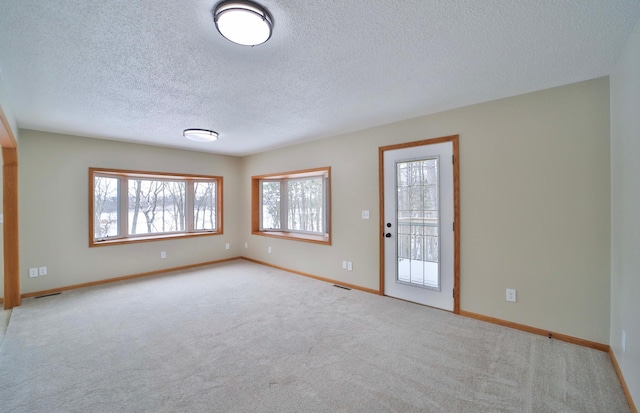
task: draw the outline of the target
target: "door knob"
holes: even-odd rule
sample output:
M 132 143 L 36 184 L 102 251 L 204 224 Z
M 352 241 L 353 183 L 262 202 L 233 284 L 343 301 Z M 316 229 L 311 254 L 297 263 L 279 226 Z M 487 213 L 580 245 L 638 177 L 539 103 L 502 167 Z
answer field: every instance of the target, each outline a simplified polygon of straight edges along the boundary
M 390 238 L 391 237 L 391 233 L 386 233 L 385 236 L 386 238 Z
M 391 223 L 387 223 L 386 226 L 390 228 L 392 225 Z

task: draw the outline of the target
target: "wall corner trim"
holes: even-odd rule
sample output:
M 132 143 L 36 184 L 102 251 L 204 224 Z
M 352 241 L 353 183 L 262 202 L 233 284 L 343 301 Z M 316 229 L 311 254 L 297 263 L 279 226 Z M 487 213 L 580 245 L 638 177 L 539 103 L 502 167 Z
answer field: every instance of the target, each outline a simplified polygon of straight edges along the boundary
M 613 348 L 609 348 L 609 353 L 611 360 L 617 375 L 619 379 L 624 393 L 632 413 L 639 413 L 635 405 L 630 392 L 628 388 L 625 380 L 614 353 Z
M 11 125 L 1 105 L 0 106 L 0 146 L 7 148 L 16 148 L 17 142 L 15 135 L 16 132 L 12 131 Z
M 2 192 L 3 194 L 2 205 L 4 217 L 3 236 L 4 240 L 3 252 L 4 262 L 4 300 L 3 307 L 8 310 L 20 305 L 20 260 L 19 237 L 19 209 L 18 205 L 19 197 L 18 177 L 19 179 L 17 147 L 2 147 Z

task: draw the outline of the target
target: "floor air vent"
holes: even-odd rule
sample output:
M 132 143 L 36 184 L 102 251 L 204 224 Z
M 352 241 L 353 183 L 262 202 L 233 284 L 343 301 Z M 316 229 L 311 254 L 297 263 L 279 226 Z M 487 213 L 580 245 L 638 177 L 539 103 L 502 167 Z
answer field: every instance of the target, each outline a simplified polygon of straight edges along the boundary
M 47 297 L 59 295 L 61 294 L 61 292 L 57 292 L 55 293 L 47 294 L 39 296 L 33 297 L 37 299 L 39 298 L 42 298 Z

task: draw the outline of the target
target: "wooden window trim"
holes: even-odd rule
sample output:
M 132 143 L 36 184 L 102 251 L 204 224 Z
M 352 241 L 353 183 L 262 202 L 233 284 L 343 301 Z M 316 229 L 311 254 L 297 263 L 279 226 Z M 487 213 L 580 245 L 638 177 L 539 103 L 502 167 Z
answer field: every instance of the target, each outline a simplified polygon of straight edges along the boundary
M 322 167 L 317 168 L 270 174 L 251 176 L 251 231 L 252 235 L 262 236 L 327 245 L 331 245 L 332 232 L 331 227 L 331 167 Z M 297 232 L 283 231 L 267 231 L 261 230 L 260 213 L 261 198 L 260 187 L 261 180 L 273 180 L 307 178 L 323 176 L 327 174 L 327 194 L 326 205 L 327 211 L 326 216 L 327 222 L 326 224 L 327 236 L 316 234 L 310 234 Z
M 224 234 L 223 227 L 223 176 L 217 176 L 140 171 L 90 167 L 88 183 L 89 183 L 88 197 L 89 211 L 89 247 L 96 247 L 138 243 L 163 240 L 178 239 L 220 235 Z M 176 232 L 134 236 L 96 241 L 94 238 L 94 177 L 96 174 L 106 176 L 133 178 L 165 180 L 173 180 L 186 181 L 189 187 L 189 182 L 205 181 L 216 180 L 216 231 L 210 231 Z

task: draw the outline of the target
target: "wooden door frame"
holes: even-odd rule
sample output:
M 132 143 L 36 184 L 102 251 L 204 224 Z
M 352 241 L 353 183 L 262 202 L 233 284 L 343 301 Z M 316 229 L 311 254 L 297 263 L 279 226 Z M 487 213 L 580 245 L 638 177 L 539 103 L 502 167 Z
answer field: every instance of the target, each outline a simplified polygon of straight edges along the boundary
M 3 301 L 4 309 L 10 309 L 21 304 L 20 286 L 19 242 L 18 195 L 18 162 L 17 141 L 6 116 L 0 104 L 0 145 L 2 149 L 2 167 L 3 215 L 4 219 L 3 228 L 4 281 L 4 294 Z
M 418 141 L 379 147 L 379 196 L 380 220 L 379 224 L 380 230 L 380 249 L 379 253 L 380 259 L 380 278 L 379 282 L 380 286 L 379 290 L 381 295 L 385 295 L 385 261 L 384 246 L 385 236 L 384 219 L 385 215 L 384 204 L 384 153 L 387 151 L 448 142 L 452 142 L 453 150 L 453 178 L 454 200 L 454 285 L 453 292 L 454 304 L 453 313 L 460 314 L 460 231 L 461 227 L 460 222 L 460 190 L 459 167 L 459 135 L 451 135 L 442 137 L 429 139 Z

